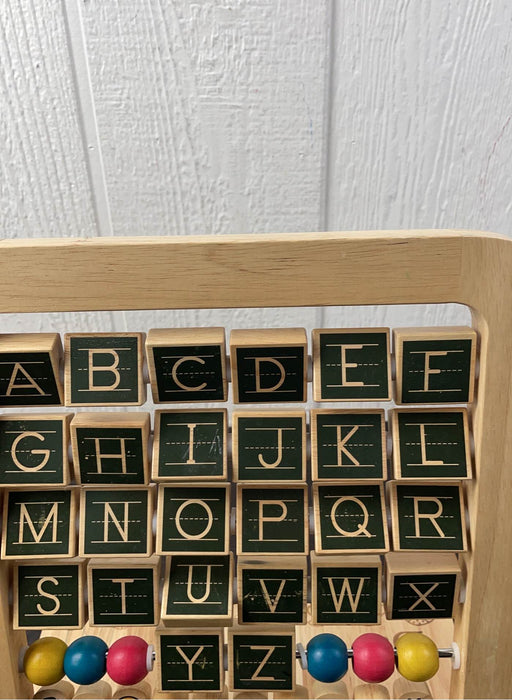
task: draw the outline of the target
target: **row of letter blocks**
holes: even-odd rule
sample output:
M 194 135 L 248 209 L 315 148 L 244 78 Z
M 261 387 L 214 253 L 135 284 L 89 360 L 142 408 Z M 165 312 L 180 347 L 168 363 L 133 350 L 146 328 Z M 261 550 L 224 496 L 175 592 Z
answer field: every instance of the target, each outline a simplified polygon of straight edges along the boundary
M 145 400 L 143 333 L 65 334 L 64 351 L 58 334 L 13 334 L 0 336 L 0 406 L 62 406 L 141 405 Z M 395 399 L 397 404 L 471 403 L 473 396 L 476 350 L 476 333 L 470 327 L 394 329 L 394 356 L 396 367 Z M 225 333 L 222 328 L 150 330 L 145 345 L 154 403 L 226 401 L 228 388 Z M 390 331 L 386 328 L 364 329 L 322 329 L 313 331 L 313 396 L 315 401 L 386 401 L 391 399 L 391 372 Z M 231 377 L 234 403 L 307 402 L 308 356 L 307 336 L 305 329 L 268 329 L 264 330 L 233 330 L 230 339 Z M 63 353 L 65 369 L 63 386 L 59 372 Z
M 155 626 L 161 624 L 171 627 L 231 626 L 233 622 L 233 587 L 234 571 L 233 555 L 175 555 L 167 558 L 164 572 L 160 571 L 160 561 L 156 556 L 145 559 L 90 559 L 87 564 L 83 559 L 16 562 L 14 569 L 14 628 L 19 629 L 81 629 L 85 622 L 84 597 L 86 567 L 89 621 L 90 626 Z M 313 552 L 311 556 L 311 577 L 312 623 L 326 625 L 374 625 L 380 622 L 382 596 L 382 561 L 377 555 L 321 556 Z M 308 564 L 306 556 L 283 556 L 278 559 L 246 557 L 238 558 L 237 568 L 238 624 L 252 626 L 264 625 L 291 626 L 307 624 Z M 385 610 L 387 619 L 451 618 L 458 600 L 460 581 L 460 570 L 456 555 L 448 553 L 421 555 L 394 553 L 384 555 L 387 596 Z M 161 607 L 159 603 L 160 576 L 164 573 L 164 581 Z
M 61 414 L 5 414 L 0 417 L 0 486 L 67 486 L 70 482 L 68 453 L 71 440 L 75 483 L 86 485 L 111 485 L 128 486 L 149 484 L 151 478 L 156 482 L 191 481 L 225 481 L 228 477 L 228 415 L 226 409 L 173 409 L 156 411 L 150 475 L 150 414 L 146 412 L 80 413 L 74 416 Z M 393 472 L 396 479 L 421 480 L 469 479 L 472 473 L 468 413 L 464 407 L 441 407 L 434 409 L 397 408 L 389 412 L 393 441 Z M 387 476 L 387 435 L 384 409 L 315 409 L 310 412 L 311 478 L 316 482 L 339 480 L 385 480 Z M 232 448 L 233 480 L 244 482 L 305 482 L 308 478 L 307 411 L 235 411 L 232 416 Z

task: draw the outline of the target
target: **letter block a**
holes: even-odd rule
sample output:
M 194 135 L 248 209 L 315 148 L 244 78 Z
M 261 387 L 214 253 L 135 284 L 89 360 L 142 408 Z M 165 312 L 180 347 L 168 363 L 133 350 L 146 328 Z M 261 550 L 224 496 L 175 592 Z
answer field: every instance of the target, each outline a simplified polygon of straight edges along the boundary
M 62 405 L 64 394 L 60 378 L 60 364 L 62 357 L 62 345 L 59 333 L 24 333 L 22 334 L 0 334 L 0 407 L 49 406 Z
M 154 403 L 199 402 L 227 401 L 226 345 L 224 327 L 203 328 L 150 329 L 146 343 L 149 373 Z
M 224 634 L 223 629 L 196 629 L 174 628 L 169 630 L 157 628 L 156 637 L 157 657 L 160 661 L 159 666 L 159 690 L 165 692 L 196 692 L 200 693 L 221 692 L 224 684 Z
M 0 486 L 66 486 L 69 482 L 69 462 L 68 458 L 69 428 L 72 414 L 5 414 L 0 417 Z
M 228 687 L 230 691 L 259 691 L 263 692 L 280 691 L 293 691 L 295 687 L 296 664 L 295 653 L 295 629 L 285 630 L 269 630 L 262 627 L 258 629 L 234 628 L 228 631 Z
M 75 477 L 78 484 L 110 485 L 114 484 L 126 486 L 148 484 L 150 479 L 148 448 L 150 429 L 150 415 L 146 412 L 82 412 L 75 415 L 71 423 L 71 439 Z
M 55 560 L 39 561 L 35 563 L 22 562 L 14 564 L 13 581 L 13 629 L 81 629 L 84 624 L 84 561 L 79 559 L 68 560 Z
M 307 368 L 308 356 L 306 331 L 302 328 L 291 329 L 233 330 L 230 337 L 230 356 L 233 387 L 233 399 L 235 403 L 305 402 L 307 398 Z
M 143 376 L 143 333 L 87 333 L 83 334 L 65 334 L 65 406 L 137 405 L 144 403 L 146 391 Z
M 173 555 L 167 558 L 162 599 L 161 621 L 166 626 L 231 626 L 233 611 L 233 553 L 225 555 Z
M 312 575 L 312 624 L 332 625 L 356 624 L 360 625 L 379 624 L 381 608 L 381 566 L 380 557 L 376 555 L 319 555 L 312 551 L 311 557 Z

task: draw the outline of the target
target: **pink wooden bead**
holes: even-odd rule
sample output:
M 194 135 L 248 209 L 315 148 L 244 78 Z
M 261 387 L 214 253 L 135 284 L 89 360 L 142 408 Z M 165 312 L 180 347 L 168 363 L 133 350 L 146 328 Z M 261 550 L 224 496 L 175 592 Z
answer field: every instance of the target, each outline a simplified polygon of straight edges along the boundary
M 391 643 L 384 637 L 378 634 L 372 633 L 367 633 L 358 637 L 352 644 L 353 656 L 353 669 L 355 674 L 362 680 L 368 683 L 380 683 L 386 680 L 393 674 L 395 667 L 395 662 L 394 649 Z
M 148 645 L 145 640 L 137 636 L 125 636 L 114 642 L 108 651 L 106 666 L 107 672 L 110 678 L 115 682 L 121 685 L 127 686 L 139 683 L 148 674 Z

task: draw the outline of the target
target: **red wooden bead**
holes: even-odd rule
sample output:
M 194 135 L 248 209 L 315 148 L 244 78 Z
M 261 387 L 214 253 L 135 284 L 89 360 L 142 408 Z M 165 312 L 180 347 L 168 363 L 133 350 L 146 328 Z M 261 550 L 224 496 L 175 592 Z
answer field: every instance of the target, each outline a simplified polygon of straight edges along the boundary
M 127 686 L 136 684 L 143 680 L 150 669 L 148 666 L 148 643 L 143 639 L 137 636 L 126 636 L 119 639 L 110 646 L 107 656 L 106 668 L 109 676 L 113 681 L 121 685 Z
M 391 643 L 384 637 L 378 634 L 372 633 L 367 633 L 358 637 L 352 644 L 353 658 L 353 669 L 355 674 L 362 680 L 368 683 L 380 683 L 386 680 L 394 673 L 395 663 L 394 649 Z

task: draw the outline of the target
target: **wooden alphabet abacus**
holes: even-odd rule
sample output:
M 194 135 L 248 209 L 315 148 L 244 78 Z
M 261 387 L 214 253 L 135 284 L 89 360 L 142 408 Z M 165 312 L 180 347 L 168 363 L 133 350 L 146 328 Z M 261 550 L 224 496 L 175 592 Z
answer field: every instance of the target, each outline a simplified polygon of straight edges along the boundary
M 3 488 L 2 556 L 0 561 L 0 697 L 32 697 L 35 685 L 49 686 L 67 674 L 67 690 L 38 690 L 38 697 L 512 697 L 508 651 L 512 644 L 512 596 L 507 583 L 512 570 L 510 500 L 512 496 L 512 242 L 499 236 L 461 231 L 284 234 L 185 238 L 0 241 L 0 313 L 461 303 L 472 309 L 473 328 L 336 328 L 315 329 L 310 340 L 303 328 L 232 331 L 228 350 L 223 328 L 65 334 L 0 334 L 0 486 Z M 141 408 L 146 398 L 145 357 L 154 402 L 164 405 L 152 416 Z M 308 411 L 308 354 L 313 354 L 313 397 L 320 405 Z M 45 630 L 22 656 L 28 678 L 19 670 L 27 630 Z M 103 682 L 100 690 L 78 691 L 76 685 Z M 148 676 L 150 690 L 127 688 Z M 234 412 L 218 404 L 233 396 Z M 395 399 L 389 412 L 374 404 Z M 402 686 L 432 679 L 430 687 Z

